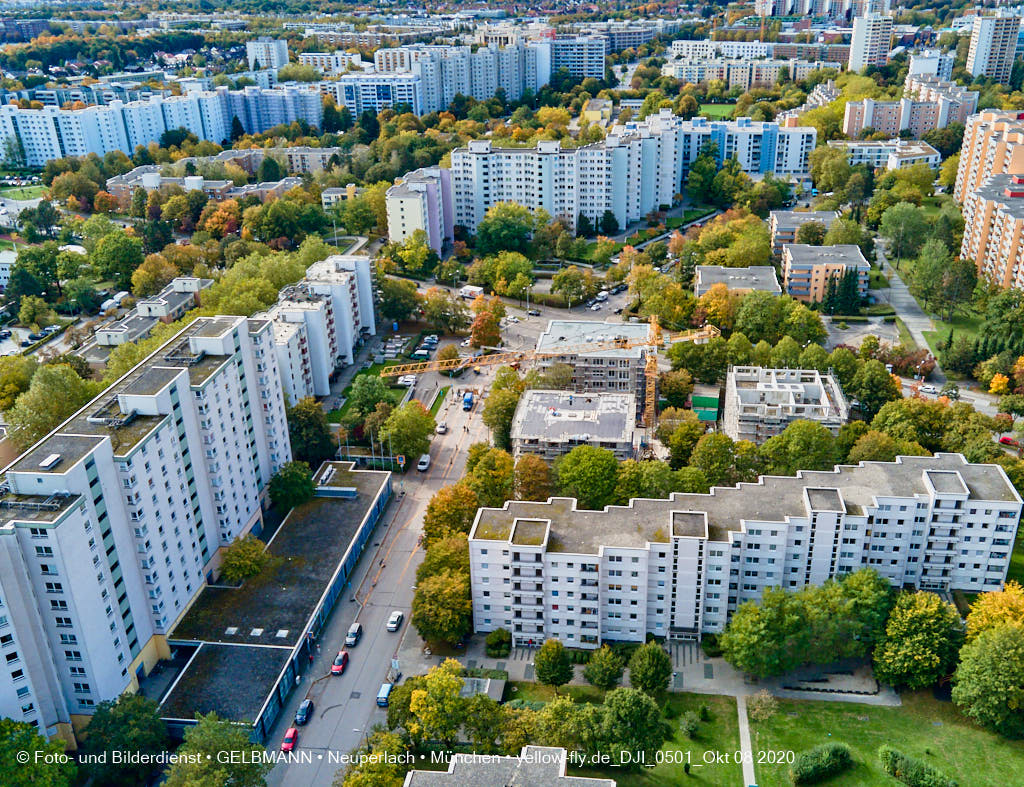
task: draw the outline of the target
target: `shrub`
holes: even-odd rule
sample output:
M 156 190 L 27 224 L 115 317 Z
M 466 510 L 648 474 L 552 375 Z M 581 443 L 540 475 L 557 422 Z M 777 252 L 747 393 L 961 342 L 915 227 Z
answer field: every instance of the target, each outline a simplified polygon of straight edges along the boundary
M 546 703 L 542 701 L 535 701 L 518 699 L 514 699 L 504 703 L 505 707 L 513 709 L 540 711 L 545 707 Z
M 699 727 L 699 719 L 696 713 L 692 711 L 688 711 L 682 715 L 679 725 L 679 729 L 687 738 L 692 739 L 695 737 Z
M 840 321 L 838 324 L 838 328 L 842 330 L 845 330 L 849 328 L 849 327 L 848 323 L 844 321 Z
M 909 787 L 958 787 L 956 780 L 949 778 L 931 766 L 915 758 L 909 756 L 888 746 L 884 745 L 878 749 L 878 755 L 886 772 Z
M 511 650 L 512 637 L 510 632 L 503 628 L 498 628 L 487 635 L 485 642 L 486 656 L 493 658 L 502 658 L 508 656 Z
M 260 573 L 267 561 L 264 543 L 251 534 L 247 535 L 234 541 L 224 552 L 221 565 L 221 577 L 226 583 L 237 584 Z
M 846 744 L 838 743 L 830 743 L 817 746 L 809 750 L 798 754 L 790 770 L 790 775 L 795 785 L 814 784 L 843 771 L 853 766 L 853 759 L 850 749 Z
M 698 713 L 698 717 L 700 721 L 705 722 L 709 721 L 710 717 L 710 712 L 707 704 L 703 703 L 699 706 Z
M 766 690 L 763 689 L 752 697 L 748 704 L 748 709 L 750 717 L 755 721 L 764 721 L 769 719 L 777 713 L 779 708 L 778 700 Z
M 722 656 L 722 650 L 719 643 L 719 636 L 713 633 L 704 635 L 701 640 L 701 646 L 706 656 L 713 658 L 717 658 Z

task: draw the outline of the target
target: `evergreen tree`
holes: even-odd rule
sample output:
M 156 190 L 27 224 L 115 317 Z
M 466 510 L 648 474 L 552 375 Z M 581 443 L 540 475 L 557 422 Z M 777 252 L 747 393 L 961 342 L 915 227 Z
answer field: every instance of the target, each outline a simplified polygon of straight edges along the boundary
M 236 141 L 242 137 L 245 133 L 243 125 L 237 115 L 233 115 L 230 136 L 231 141 Z
M 590 237 L 594 235 L 594 228 L 593 224 L 587 216 L 581 211 L 578 216 L 576 225 L 577 231 L 577 237 Z

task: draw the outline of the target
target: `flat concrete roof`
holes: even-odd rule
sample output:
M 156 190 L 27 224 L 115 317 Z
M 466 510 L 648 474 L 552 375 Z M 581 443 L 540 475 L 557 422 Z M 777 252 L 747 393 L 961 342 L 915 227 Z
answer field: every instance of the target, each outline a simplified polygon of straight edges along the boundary
M 800 211 L 776 210 L 770 212 L 770 218 L 774 220 L 778 226 L 786 228 L 793 227 L 798 227 L 803 224 L 815 221 L 825 224 L 827 228 L 838 216 L 837 211 Z
M 776 294 L 781 294 L 781 287 L 774 266 L 769 265 L 738 268 L 729 268 L 721 266 L 697 265 L 695 271 L 694 290 L 698 297 L 710 290 L 713 285 L 721 283 L 726 285 L 729 289 L 766 291 Z
M 611 341 L 621 338 L 630 339 L 641 339 L 649 336 L 649 325 L 645 323 L 613 323 L 584 320 L 552 320 L 545 331 L 538 338 L 536 350 L 548 352 L 564 347 Z M 635 347 L 630 349 L 604 349 L 591 354 L 596 356 L 640 359 L 643 348 Z M 590 353 L 576 351 L 575 355 L 589 355 Z
M 511 427 L 512 439 L 533 439 L 555 442 L 566 442 L 572 439 L 624 442 L 632 441 L 636 414 L 636 398 L 634 394 L 618 393 L 578 393 L 550 390 L 528 390 L 521 396 Z
M 815 246 L 804 244 L 784 244 L 783 249 L 784 255 L 788 254 L 791 264 L 797 266 L 810 266 L 827 264 L 853 266 L 867 270 L 869 266 L 859 247 L 852 244 L 844 244 L 829 246 Z
M 633 499 L 628 506 L 610 506 L 602 511 L 577 510 L 575 498 L 553 498 L 546 502 L 509 501 L 503 508 L 481 508 L 470 537 L 506 542 L 516 519 L 550 520 L 548 551 L 597 555 L 598 547 L 643 548 L 647 542 L 668 542 L 671 532 L 700 536 L 701 519 L 693 517 L 676 518 L 676 512 L 695 512 L 707 515 L 708 539 L 726 542 L 732 532 L 741 530 L 743 521 L 785 522 L 786 517 L 808 515 L 806 493 L 812 505 L 859 515 L 880 497 L 928 495 L 925 472 L 959 474 L 973 499 L 1019 504 L 1021 500 L 1001 469 L 995 465 L 969 464 L 961 454 L 938 454 L 932 457 L 900 457 L 894 462 L 869 462 L 854 466 L 838 466 L 830 471 L 803 471 L 792 477 L 764 476 L 756 483 L 744 483 L 731 487 L 716 487 L 707 494 L 673 493 L 668 500 Z

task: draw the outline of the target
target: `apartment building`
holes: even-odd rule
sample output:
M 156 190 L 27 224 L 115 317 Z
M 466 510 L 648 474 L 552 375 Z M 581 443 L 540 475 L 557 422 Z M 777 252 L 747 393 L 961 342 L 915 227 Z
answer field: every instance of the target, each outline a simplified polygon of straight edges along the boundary
M 794 127 L 799 125 L 799 120 L 802 115 L 812 109 L 828 105 L 839 98 L 840 92 L 836 86 L 834 80 L 830 79 L 816 85 L 807 96 L 804 104 L 776 115 L 775 119 L 782 127 Z
M 246 54 L 250 69 L 254 70 L 258 68 L 279 70 L 289 62 L 287 41 L 283 39 L 272 39 L 268 37 L 261 37 L 246 42 Z
M 564 67 L 572 76 L 582 78 L 592 77 L 599 80 L 604 78 L 605 70 L 605 58 L 608 52 L 609 41 L 601 36 L 593 35 L 551 39 L 551 72 L 554 73 Z
M 451 153 L 454 223 L 474 232 L 489 207 L 501 201 L 513 201 L 533 209 L 542 208 L 574 228 L 580 212 L 596 223 L 607 210 L 613 212 L 621 227 L 674 200 L 692 163 L 706 142 L 715 142 L 719 165 L 734 156 L 746 173 L 755 176 L 771 171 L 778 177 L 805 180 L 808 176 L 808 157 L 816 142 L 816 129 L 809 127 L 781 128 L 777 124 L 741 118 L 734 121 L 709 122 L 705 117 L 685 120 L 664 109 L 642 121 L 616 125 L 602 142 L 565 150 L 558 141 L 540 141 L 534 149 L 495 148 L 489 140 L 475 140 Z
M 783 245 L 796 243 L 796 234 L 800 226 L 807 223 L 816 222 L 824 225 L 827 230 L 840 215 L 838 211 L 801 211 L 775 210 L 770 212 L 768 221 L 770 233 L 772 250 L 774 255 L 781 257 Z
M 217 564 L 217 549 L 261 525 L 263 498 L 271 476 L 291 457 L 281 386 L 267 322 L 239 317 L 199 318 L 5 468 L 0 501 L 0 585 L 2 641 L 8 672 L 0 678 L 0 714 L 33 724 L 42 734 L 72 740 L 72 730 L 86 723 L 96 704 L 134 689 L 159 658 L 170 657 L 166 637 Z
M 992 16 L 976 15 L 973 20 L 966 69 L 973 77 L 983 76 L 1001 83 L 1007 83 L 1010 77 L 1013 63 L 1018 48 L 1018 36 L 1021 26 L 1021 17 L 1007 12 Z
M 778 59 L 800 59 L 813 61 L 818 60 L 828 62 L 832 68 L 842 69 L 846 67 L 849 59 L 850 51 L 850 44 L 838 43 L 788 43 L 778 42 L 773 45 L 772 56 Z
M 573 25 L 573 29 L 581 34 L 601 36 L 608 41 L 608 52 L 619 52 L 628 48 L 635 48 L 651 41 L 655 36 L 670 36 L 678 32 L 682 26 L 682 19 L 655 19 L 609 20 L 594 22 L 584 22 Z
M 888 13 L 891 8 L 891 0 L 755 0 L 755 14 L 764 17 L 805 17 L 841 20 L 855 18 L 870 13 Z
M 452 756 L 445 771 L 411 770 L 406 775 L 403 787 L 465 787 L 469 785 L 519 784 L 525 787 L 616 787 L 613 779 L 567 776 L 567 751 L 563 748 L 534 746 L 523 746 L 521 756 L 483 756 L 457 753 Z
M 662 67 L 662 74 L 684 82 L 696 84 L 713 80 L 720 80 L 726 82 L 730 88 L 739 88 L 744 91 L 757 87 L 772 87 L 778 84 L 780 79 L 799 81 L 805 79 L 813 72 L 833 65 L 822 61 L 815 61 L 770 59 L 768 60 L 675 60 L 665 63 Z
M 774 48 L 777 44 L 770 42 L 744 41 L 724 41 L 708 39 L 698 39 L 696 40 L 676 40 L 671 42 L 669 46 L 669 53 L 671 58 L 698 62 L 717 59 L 745 59 L 768 58 L 773 56 Z
M 694 295 L 698 298 L 710 291 L 715 285 L 724 284 L 730 292 L 746 293 L 753 291 L 763 291 L 777 295 L 781 294 L 781 289 L 774 266 L 768 265 L 737 268 L 708 265 L 696 265 L 695 269 L 694 282 Z
M 931 77 L 948 82 L 952 80 L 952 72 L 955 56 L 951 53 L 945 53 L 938 50 L 926 50 L 921 52 L 910 54 L 908 61 L 908 79 L 915 77 Z
M 142 165 L 125 174 L 110 178 L 107 182 L 122 208 L 127 208 L 136 189 L 142 189 L 148 192 L 154 191 L 167 193 L 179 189 L 186 191 L 202 191 L 211 201 L 218 202 L 230 199 L 241 199 L 252 196 L 263 202 L 280 197 L 292 189 L 302 185 L 302 179 L 298 177 L 286 177 L 279 180 L 237 186 L 231 180 L 211 180 L 199 175 L 177 177 L 161 175 L 161 165 Z
M 848 69 L 856 74 L 868 66 L 885 65 L 888 61 L 893 30 L 893 20 L 891 16 L 873 12 L 853 19 Z
M 836 378 L 831 374 L 823 374 L 816 370 L 774 369 L 752 366 L 730 367 L 727 375 L 722 430 L 735 440 L 748 440 L 758 445 L 783 432 L 788 425 L 796 420 L 812 421 L 823 426 L 836 435 L 849 417 L 849 405 Z
M 220 143 L 230 137 L 233 118 L 238 118 L 246 132 L 259 133 L 277 125 L 302 120 L 317 128 L 322 124 L 322 101 L 316 86 L 287 85 L 271 89 L 250 86 L 234 92 L 223 86 L 212 91 L 196 90 L 177 96 L 154 96 L 144 101 L 123 102 L 114 101 L 107 105 L 66 110 L 53 107 L 25 109 L 9 104 L 0 106 L 0 145 L 10 140 L 23 152 L 26 165 L 40 168 L 49 160 L 70 156 L 103 155 L 114 150 L 131 154 L 137 146 L 157 142 L 165 131 L 184 127 L 200 138 Z
M 867 98 L 847 103 L 844 114 L 843 131 L 848 137 L 855 138 L 867 127 L 895 137 L 905 130 L 917 139 L 935 128 L 944 128 L 953 122 L 966 124 L 967 118 L 976 112 L 979 93 L 932 77 L 908 77 L 905 84 L 904 97 L 897 101 L 879 101 Z
M 829 281 L 842 279 L 849 271 L 856 271 L 858 280 L 858 292 L 861 298 L 866 298 L 870 267 L 857 245 L 813 246 L 793 243 L 783 245 L 782 261 L 785 292 L 796 299 L 809 303 L 821 303 L 827 294 Z
M 440 255 L 444 250 L 446 242 L 454 237 L 454 223 L 451 170 L 439 167 L 417 169 L 407 174 L 386 192 L 386 201 L 388 236 L 391 243 L 402 243 L 420 229 L 427 234 L 428 245 Z
M 418 115 L 424 114 L 423 81 L 419 75 L 411 73 L 374 73 L 347 73 L 340 76 L 337 80 L 321 82 L 319 86 L 322 94 L 331 96 L 339 107 L 344 105 L 356 116 L 365 111 L 377 113 L 384 109 L 392 108 L 398 105 L 406 105 L 411 112 Z
M 283 392 L 292 405 L 305 397 L 329 395 L 331 381 L 339 369 L 354 362 L 355 352 L 367 337 L 376 334 L 373 298 L 373 286 L 369 257 L 355 255 L 333 255 L 310 266 L 303 280 L 281 290 L 277 304 L 256 317 L 270 322 L 273 330 L 273 347 L 281 373 Z
M 973 260 L 977 266 L 979 275 L 1002 287 L 1024 289 L 1024 175 L 1001 174 L 992 176 L 982 185 L 966 193 L 963 205 L 965 228 L 960 254 L 962 258 Z
M 986 110 L 969 118 L 966 124 L 954 192 L 954 198 L 961 203 L 965 201 L 969 192 L 981 186 L 992 176 L 1003 174 L 1024 174 L 1024 113 L 1013 111 Z
M 607 641 L 643 642 L 648 634 L 671 639 L 700 638 L 703 633 L 721 632 L 740 603 L 759 600 L 766 587 L 797 589 L 867 567 L 875 569 L 895 587 L 977 592 L 1002 588 L 1022 509 L 1022 500 L 999 465 L 970 464 L 961 454 L 940 454 L 933 457 L 898 457 L 894 463 L 872 462 L 786 477 L 762 476 L 758 482 L 713 488 L 709 494 L 673 493 L 668 500 L 638 499 L 600 511 L 579 510 L 575 499 L 557 497 L 546 502 L 509 501 L 501 508 L 480 508 L 469 535 L 474 631 L 510 630 L 515 646 L 537 645 L 551 637 L 573 647 L 597 648 Z
M 524 454 L 533 454 L 551 462 L 581 444 L 611 450 L 619 460 L 635 458 L 636 448 L 634 436 L 637 408 L 635 395 L 631 393 L 576 393 L 568 391 L 528 390 L 520 398 L 510 429 L 513 457 L 518 460 Z
M 359 53 L 351 53 L 343 51 L 333 51 L 335 52 L 303 53 L 299 55 L 299 64 L 316 67 L 321 73 L 327 76 L 339 75 L 348 71 L 350 66 L 360 69 L 368 65 L 363 63 Z
M 941 163 L 941 154 L 927 142 L 906 140 L 898 139 L 878 141 L 843 141 L 835 140 L 829 141 L 828 146 L 845 151 L 852 167 L 863 164 L 876 169 L 880 168 L 895 170 L 923 163 L 937 171 Z

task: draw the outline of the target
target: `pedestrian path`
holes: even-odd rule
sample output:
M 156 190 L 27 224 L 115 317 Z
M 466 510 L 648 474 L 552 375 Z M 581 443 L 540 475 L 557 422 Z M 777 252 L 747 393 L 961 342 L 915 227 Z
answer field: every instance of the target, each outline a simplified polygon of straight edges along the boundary
M 746 701 L 746 695 L 740 694 L 736 696 L 738 717 L 740 744 L 742 755 L 742 764 L 744 784 L 749 787 L 756 784 L 750 733 L 747 714 Z

